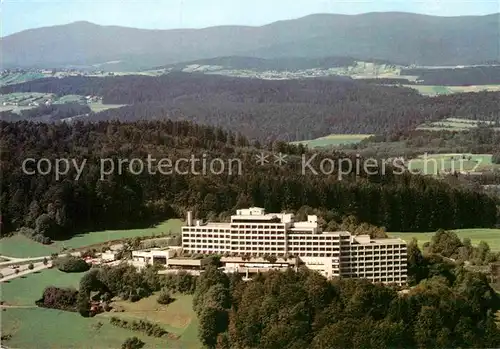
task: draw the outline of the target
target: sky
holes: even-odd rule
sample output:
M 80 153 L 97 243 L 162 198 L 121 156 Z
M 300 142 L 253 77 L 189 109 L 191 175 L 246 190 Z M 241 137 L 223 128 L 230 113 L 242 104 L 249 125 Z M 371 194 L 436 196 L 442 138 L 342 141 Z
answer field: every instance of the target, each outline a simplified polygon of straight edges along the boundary
M 258 26 L 280 20 L 293 19 L 316 13 L 356 14 L 370 12 L 396 11 L 445 16 L 482 15 L 500 12 L 500 0 L 321 0 L 0 0 L 0 17 L 1 31 L 0 36 L 4 36 L 27 29 L 64 24 L 82 20 L 104 25 L 114 25 L 150 29 L 199 28 L 220 25 L 243 25 Z

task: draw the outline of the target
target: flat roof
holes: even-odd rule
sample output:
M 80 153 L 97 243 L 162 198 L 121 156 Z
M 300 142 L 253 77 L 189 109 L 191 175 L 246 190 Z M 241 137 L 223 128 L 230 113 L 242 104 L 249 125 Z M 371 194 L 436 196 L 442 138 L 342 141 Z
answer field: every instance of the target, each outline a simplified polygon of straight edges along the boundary
M 394 243 L 405 244 L 406 246 L 407 242 L 399 238 L 380 238 L 378 239 L 372 239 L 371 243 L 382 244 Z

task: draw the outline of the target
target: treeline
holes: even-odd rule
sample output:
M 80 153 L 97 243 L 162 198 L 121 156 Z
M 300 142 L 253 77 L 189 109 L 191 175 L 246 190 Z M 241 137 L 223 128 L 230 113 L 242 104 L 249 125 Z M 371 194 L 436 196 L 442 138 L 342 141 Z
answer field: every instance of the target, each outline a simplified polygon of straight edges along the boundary
M 473 191 L 454 188 L 442 182 L 428 178 L 406 174 L 399 175 L 381 163 L 365 172 L 362 166 L 356 171 L 356 162 L 364 159 L 348 158 L 338 153 L 306 153 L 301 157 L 302 148 L 278 142 L 257 149 L 243 146 L 249 142 L 243 137 L 235 137 L 220 130 L 184 122 L 125 123 L 76 123 L 72 126 L 65 124 L 1 123 L 2 140 L 1 157 L 2 178 L 1 185 L 2 235 L 8 234 L 22 227 L 34 230 L 34 236 L 42 235 L 54 240 L 68 238 L 79 232 L 147 226 L 170 217 L 183 217 L 186 210 L 193 210 L 198 218 L 229 216 L 235 209 L 254 205 L 264 207 L 269 211 L 298 210 L 303 206 L 321 209 L 340 225 L 345 217 L 352 215 L 362 222 L 384 227 L 389 231 L 434 231 L 440 228 L 448 229 L 490 227 L 496 223 L 496 200 Z M 54 169 L 46 175 L 39 174 L 35 163 L 29 163 L 25 171 L 21 168 L 26 158 L 47 158 L 54 167 L 57 159 L 66 158 L 76 162 L 81 172 L 69 163 L 68 171 L 57 178 Z M 172 163 L 193 156 L 200 161 L 192 173 L 189 164 L 177 170 L 170 173 L 160 172 L 157 166 L 159 159 L 168 158 Z M 287 163 L 280 166 L 271 163 L 263 166 L 256 163 L 256 156 L 263 152 L 271 156 L 270 151 L 288 154 Z M 225 161 L 225 171 L 220 174 L 211 173 L 207 164 L 204 174 L 201 160 L 205 157 L 209 161 L 217 158 Z M 135 159 L 145 162 L 143 171 L 139 172 L 127 162 L 119 168 L 118 159 Z M 107 164 L 103 175 L 100 159 L 112 159 L 115 167 L 112 172 Z M 325 160 L 334 166 L 333 170 L 322 171 L 321 164 Z M 148 171 L 148 155 L 156 160 Z M 344 160 L 350 160 L 352 167 L 347 166 Z
M 257 275 L 251 282 L 244 282 L 236 275 L 229 276 L 214 268 L 208 268 L 199 278 L 193 304 L 199 320 L 199 338 L 207 348 L 226 349 L 251 348 L 267 349 L 276 348 L 346 349 L 351 348 L 445 348 L 470 347 L 481 348 L 498 347 L 500 343 L 500 331 L 495 323 L 494 312 L 499 308 L 499 299 L 482 274 L 473 273 L 447 262 L 436 256 L 423 256 L 417 248 L 412 253 L 412 272 L 418 270 L 424 278 L 419 278 L 416 287 L 405 294 L 399 294 L 395 288 L 357 279 L 335 279 L 330 281 L 313 271 L 303 268 L 298 271 L 272 272 Z
M 421 84 L 430 85 L 461 86 L 478 85 L 500 84 L 500 65 L 495 65 L 493 66 L 481 66 L 457 68 L 432 68 L 434 69 L 419 68 L 401 69 L 400 75 L 418 76 L 418 80 L 421 80 Z
M 490 247 L 485 241 L 481 241 L 476 247 L 472 245 L 470 238 L 464 238 L 462 242 L 454 231 L 438 230 L 433 236 L 429 243 L 424 244 L 424 251 L 440 255 L 455 260 L 460 263 L 469 262 L 470 264 L 479 266 L 486 265 L 500 261 L 500 253 L 491 251 Z
M 90 115 L 88 119 L 95 120 L 120 119 L 126 121 L 167 119 L 176 120 L 190 120 L 200 124 L 212 125 L 230 130 L 243 132 L 248 138 L 266 141 L 280 139 L 286 141 L 312 139 L 334 133 L 379 134 L 395 130 L 409 130 L 427 121 L 434 121 L 449 117 L 465 115 L 471 118 L 495 119 L 499 114 L 498 104 L 499 92 L 444 96 L 433 98 L 421 96 L 417 91 L 405 88 L 375 85 L 339 78 L 277 81 L 239 78 L 200 74 L 172 73 L 158 77 L 138 76 L 125 76 L 100 78 L 86 77 L 50 78 L 1 87 L 0 93 L 25 92 L 44 92 L 62 95 L 69 94 L 98 95 L 103 96 L 103 103 L 129 104 L 129 106 Z
M 76 103 L 66 103 L 62 104 L 43 105 L 32 109 L 21 110 L 18 114 L 10 111 L 0 112 L 0 118 L 5 121 L 11 121 L 11 122 L 24 120 L 50 122 L 51 121 L 57 121 L 76 116 L 83 116 L 92 112 L 88 105 L 83 105 Z

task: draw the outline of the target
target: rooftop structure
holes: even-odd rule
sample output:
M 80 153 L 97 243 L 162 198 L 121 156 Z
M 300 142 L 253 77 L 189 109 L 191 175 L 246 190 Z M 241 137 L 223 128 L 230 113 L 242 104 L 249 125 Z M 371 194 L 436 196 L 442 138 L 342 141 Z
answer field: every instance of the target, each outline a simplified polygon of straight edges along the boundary
M 326 277 L 333 277 L 337 276 L 369 279 L 373 282 L 392 283 L 402 285 L 406 283 L 407 260 L 407 245 L 402 239 L 371 239 L 369 235 L 354 236 L 347 232 L 322 232 L 318 224 L 317 216 L 309 215 L 306 221 L 294 221 L 294 214 L 276 213 L 266 213 L 263 208 L 253 207 L 247 209 L 237 210 L 236 215 L 231 216 L 230 223 L 204 223 L 200 221 L 193 222 L 191 213 L 188 213 L 187 225 L 182 228 L 182 247 L 185 252 L 200 254 L 213 254 L 260 257 L 273 256 L 280 258 L 298 257 L 309 269 L 316 270 Z

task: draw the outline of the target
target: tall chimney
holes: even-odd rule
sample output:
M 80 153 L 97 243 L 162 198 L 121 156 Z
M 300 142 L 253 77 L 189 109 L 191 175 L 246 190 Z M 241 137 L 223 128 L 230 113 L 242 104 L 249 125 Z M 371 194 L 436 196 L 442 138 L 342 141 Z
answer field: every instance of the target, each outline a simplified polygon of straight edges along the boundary
M 193 222 L 192 211 L 188 211 L 187 214 L 187 226 L 193 226 Z

